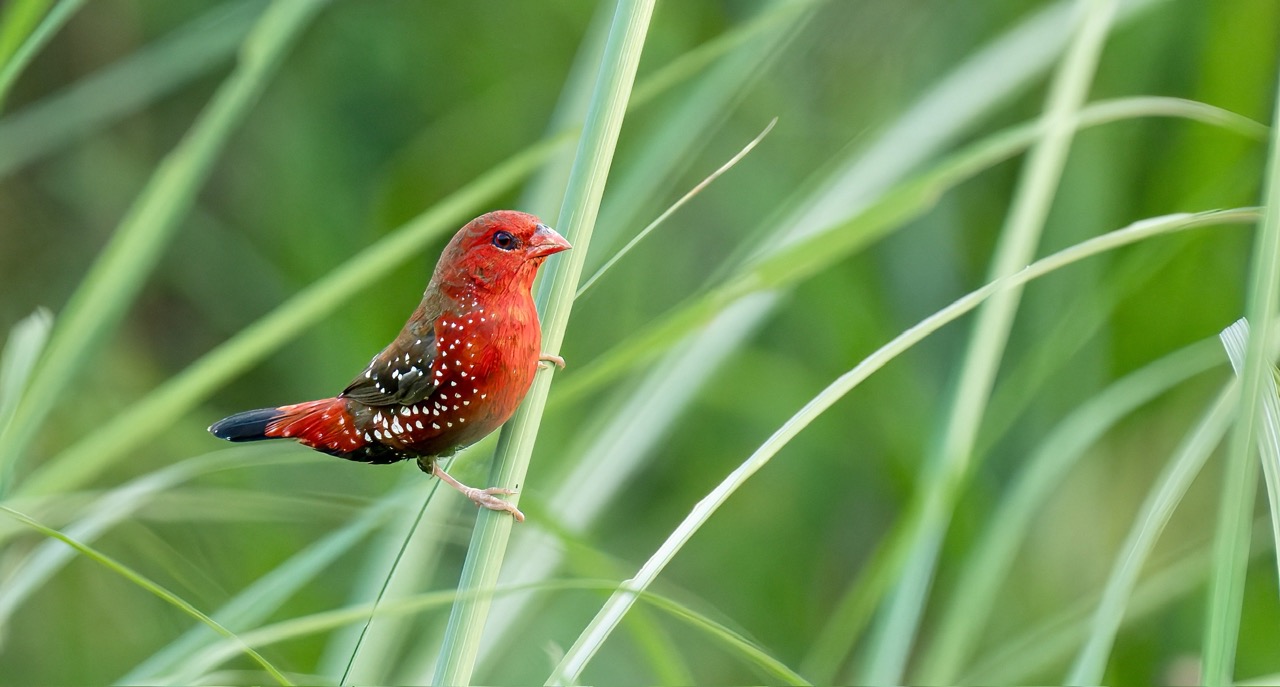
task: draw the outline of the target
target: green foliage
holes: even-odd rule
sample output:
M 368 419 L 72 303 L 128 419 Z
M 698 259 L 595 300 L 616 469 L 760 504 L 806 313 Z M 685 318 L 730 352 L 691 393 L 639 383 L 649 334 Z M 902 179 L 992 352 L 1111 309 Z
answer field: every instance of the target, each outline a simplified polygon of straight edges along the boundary
M 465 683 L 1132 683 L 1264 681 L 1280 673 L 1277 585 L 1280 489 L 1268 321 L 1276 305 L 1280 141 L 1261 123 L 1275 120 L 1280 4 L 1084 0 L 941 3 L 787 1 L 657 3 L 573 0 L 480 7 L 470 3 L 16 0 L 0 10 L 0 154 L 0 332 L 0 684 L 268 682 L 380 684 Z M 469 217 L 502 206 L 539 212 L 577 245 L 552 261 L 539 291 L 548 351 L 564 354 L 568 369 L 543 373 L 515 421 L 453 462 L 460 477 L 517 487 L 527 523 L 476 509 L 407 465 L 371 468 L 281 444 L 228 447 L 203 431 L 218 416 L 332 394 L 391 336 L 415 303 L 443 240 Z M 684 196 L 777 118 L 768 136 L 691 199 Z M 1238 380 L 1217 335 L 1246 314 L 1255 334 L 1227 339 Z M 1261 454 L 1267 501 L 1252 497 Z

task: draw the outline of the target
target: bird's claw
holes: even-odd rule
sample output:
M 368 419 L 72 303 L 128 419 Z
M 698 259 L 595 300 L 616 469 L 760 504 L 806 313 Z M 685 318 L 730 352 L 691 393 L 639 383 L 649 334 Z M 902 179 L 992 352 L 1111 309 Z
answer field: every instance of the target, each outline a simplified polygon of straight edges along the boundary
M 515 495 L 518 491 L 497 487 L 483 489 L 468 487 L 463 493 L 478 506 L 497 511 L 505 511 L 511 514 L 517 522 L 523 522 L 526 516 L 513 504 L 497 497 L 500 495 Z
M 560 356 L 552 354 L 543 353 L 539 358 L 539 367 L 544 368 L 544 369 L 549 367 L 546 363 L 552 363 L 560 369 L 564 369 L 566 364 L 564 359 Z
M 515 495 L 518 491 L 499 487 L 492 487 L 485 489 L 474 488 L 461 483 L 451 476 L 436 464 L 432 463 L 431 473 L 460 492 L 479 506 L 492 510 L 509 512 L 517 522 L 523 522 L 526 518 L 515 505 L 497 497 L 500 495 Z

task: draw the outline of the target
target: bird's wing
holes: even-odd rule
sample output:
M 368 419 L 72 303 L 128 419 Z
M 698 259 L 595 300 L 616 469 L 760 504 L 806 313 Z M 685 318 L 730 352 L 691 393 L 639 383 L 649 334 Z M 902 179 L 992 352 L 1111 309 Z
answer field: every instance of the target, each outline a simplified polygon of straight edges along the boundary
M 429 335 L 420 339 L 415 339 L 403 336 L 399 338 L 371 360 L 369 366 L 356 377 L 341 394 L 369 406 L 382 406 L 417 403 L 427 398 L 437 387 L 431 372 L 438 352 L 434 335 Z

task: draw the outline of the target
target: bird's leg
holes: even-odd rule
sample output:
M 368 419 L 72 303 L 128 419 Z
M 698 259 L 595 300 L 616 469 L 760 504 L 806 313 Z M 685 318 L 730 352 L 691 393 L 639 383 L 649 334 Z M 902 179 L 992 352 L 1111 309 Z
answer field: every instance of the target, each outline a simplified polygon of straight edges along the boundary
M 552 363 L 560 369 L 565 369 L 565 360 L 560 356 L 552 354 L 542 353 L 539 358 L 539 366 L 544 368 L 548 367 L 545 363 Z
M 499 498 L 498 495 L 511 495 L 517 493 L 513 490 L 497 487 L 492 487 L 485 489 L 480 489 L 464 485 L 444 471 L 438 464 L 432 463 L 430 473 L 460 492 L 479 506 L 493 510 L 509 512 L 517 522 L 523 522 L 526 516 L 513 504 Z M 422 461 L 419 459 L 419 466 L 423 467 Z

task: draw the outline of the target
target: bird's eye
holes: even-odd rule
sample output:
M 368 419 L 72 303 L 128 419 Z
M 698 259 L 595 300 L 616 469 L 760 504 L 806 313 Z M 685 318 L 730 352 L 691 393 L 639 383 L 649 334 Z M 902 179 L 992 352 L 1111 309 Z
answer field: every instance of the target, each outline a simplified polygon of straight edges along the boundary
M 517 247 L 518 239 L 512 234 L 506 231 L 499 231 L 494 234 L 492 241 L 493 245 L 503 251 L 510 251 Z

